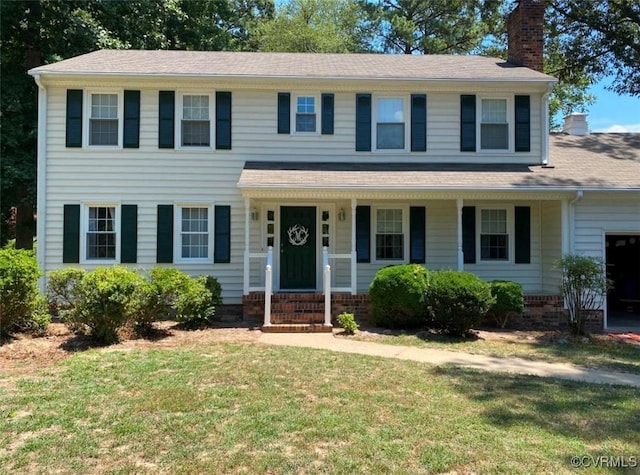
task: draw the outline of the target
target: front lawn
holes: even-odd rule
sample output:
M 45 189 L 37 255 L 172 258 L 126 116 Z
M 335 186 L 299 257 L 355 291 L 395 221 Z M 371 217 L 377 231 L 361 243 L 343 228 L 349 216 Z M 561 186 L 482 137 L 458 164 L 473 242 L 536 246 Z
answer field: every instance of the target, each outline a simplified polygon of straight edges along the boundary
M 412 362 L 314 350 L 261 345 L 219 343 L 179 349 L 100 349 L 79 353 L 48 368 L 35 371 L 7 371 L 0 374 L 0 473 L 443 473 L 577 473 L 570 463 L 571 456 L 640 456 L 640 393 L 638 389 L 592 385 L 450 368 L 437 368 Z M 605 473 L 603 468 L 589 473 Z
M 609 368 L 613 370 L 640 374 L 640 345 L 616 342 L 606 335 L 597 335 L 585 341 L 581 338 L 573 338 L 564 334 L 557 334 L 553 332 L 524 332 L 486 331 L 480 332 L 479 338 L 457 338 L 425 331 L 415 333 L 395 332 L 385 333 L 379 329 L 375 331 L 359 332 L 354 338 L 358 340 L 398 345 L 412 346 L 504 357 L 515 357 L 557 363 L 568 363 L 588 367 Z M 538 334 L 531 337 L 531 333 Z

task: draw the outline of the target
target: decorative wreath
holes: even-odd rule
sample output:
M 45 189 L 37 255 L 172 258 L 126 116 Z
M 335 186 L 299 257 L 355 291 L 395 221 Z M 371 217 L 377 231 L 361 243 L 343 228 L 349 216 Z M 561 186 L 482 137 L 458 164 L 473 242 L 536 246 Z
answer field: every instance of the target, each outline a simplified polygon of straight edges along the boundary
M 309 236 L 309 230 L 303 226 L 296 224 L 288 229 L 287 232 L 289 239 L 290 243 L 295 246 L 300 246 L 304 245 L 307 241 Z

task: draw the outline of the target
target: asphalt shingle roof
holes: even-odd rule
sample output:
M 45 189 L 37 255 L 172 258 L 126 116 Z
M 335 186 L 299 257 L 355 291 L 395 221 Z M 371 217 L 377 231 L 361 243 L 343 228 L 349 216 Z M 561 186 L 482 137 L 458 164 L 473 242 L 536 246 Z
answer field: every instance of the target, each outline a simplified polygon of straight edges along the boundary
M 479 56 L 437 55 L 338 54 L 294 53 L 210 52 L 165 50 L 101 50 L 31 69 L 30 73 L 119 75 L 229 77 L 280 77 L 303 78 L 382 79 L 463 80 L 550 81 L 555 78 L 527 68 L 514 65 L 501 59 Z
M 388 190 L 393 189 L 472 189 L 476 190 L 507 189 L 574 189 L 579 188 L 609 190 L 624 189 L 640 190 L 640 134 L 594 134 L 586 136 L 571 136 L 563 134 L 551 134 L 550 139 L 550 155 L 549 166 L 506 164 L 391 163 L 387 164 L 346 163 L 272 162 L 247 162 L 238 184 L 242 188 L 314 188 L 318 189 L 359 188 Z

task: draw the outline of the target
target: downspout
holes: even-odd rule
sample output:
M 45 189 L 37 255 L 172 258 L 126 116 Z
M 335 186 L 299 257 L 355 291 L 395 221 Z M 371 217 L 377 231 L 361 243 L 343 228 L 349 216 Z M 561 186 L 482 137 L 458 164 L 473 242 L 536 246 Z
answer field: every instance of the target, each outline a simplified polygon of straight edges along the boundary
M 541 162 L 543 166 L 547 166 L 549 161 L 549 136 L 550 132 L 549 125 L 549 97 L 552 91 L 554 83 L 550 81 L 547 85 L 547 91 L 542 95 L 541 104 L 541 122 L 540 126 L 541 134 Z
M 46 289 L 46 244 L 47 240 L 46 231 L 46 179 L 47 175 L 46 166 L 47 136 L 47 90 L 43 83 L 39 73 L 33 76 L 38 88 L 38 122 L 37 145 L 37 225 L 36 229 L 37 243 L 37 262 L 43 274 L 38 283 L 40 291 L 44 293 Z
M 570 224 L 570 233 L 569 250 L 572 255 L 575 251 L 575 206 L 578 202 L 582 200 L 583 196 L 583 190 L 578 190 L 575 197 L 569 202 Z

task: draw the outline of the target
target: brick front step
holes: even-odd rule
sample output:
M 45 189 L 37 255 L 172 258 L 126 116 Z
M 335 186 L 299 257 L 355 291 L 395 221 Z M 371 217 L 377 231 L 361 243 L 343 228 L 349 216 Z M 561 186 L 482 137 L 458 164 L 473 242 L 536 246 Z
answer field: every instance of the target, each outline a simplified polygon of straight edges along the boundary
M 275 324 L 322 324 L 324 321 L 324 314 L 316 312 L 312 313 L 301 312 L 285 313 L 281 313 L 271 312 L 271 322 Z
M 262 326 L 261 329 L 263 332 L 282 333 L 313 333 L 317 332 L 328 333 L 332 332 L 332 327 L 321 324 L 273 324 L 269 326 Z

